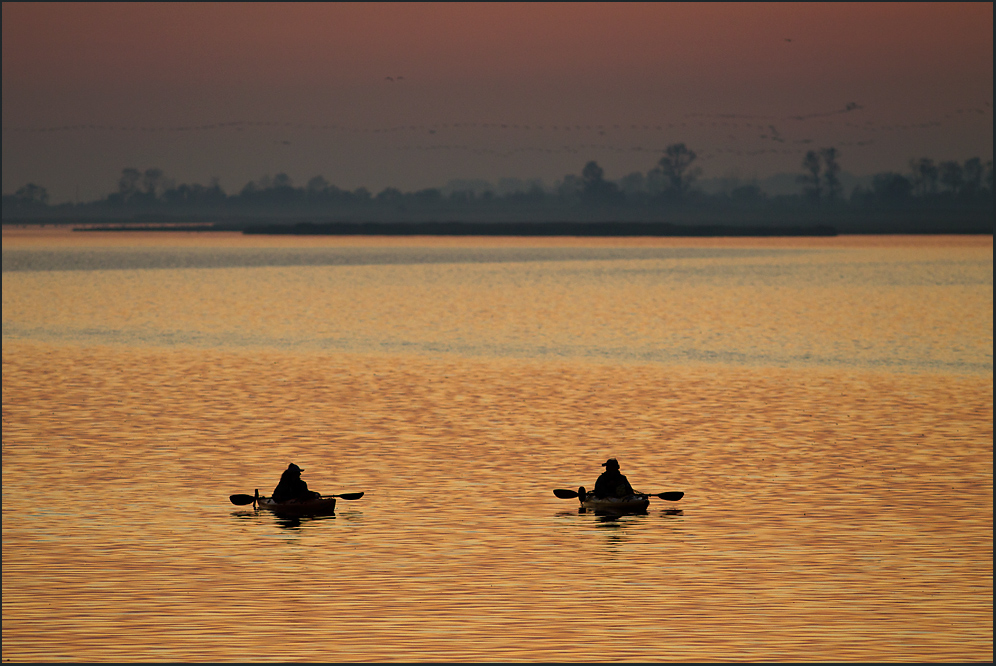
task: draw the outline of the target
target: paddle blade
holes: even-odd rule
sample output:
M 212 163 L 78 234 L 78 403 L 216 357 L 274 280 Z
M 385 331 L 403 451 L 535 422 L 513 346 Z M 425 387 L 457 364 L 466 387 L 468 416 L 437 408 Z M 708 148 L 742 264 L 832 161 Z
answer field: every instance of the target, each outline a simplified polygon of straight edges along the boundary
M 578 492 L 576 491 L 564 489 L 554 489 L 553 492 L 558 498 L 565 499 L 573 499 L 578 497 Z
M 339 498 L 346 500 L 356 500 L 361 498 L 364 494 L 364 492 L 360 492 L 356 493 L 346 493 L 333 496 Z
M 666 492 L 658 494 L 655 496 L 661 499 L 669 501 L 678 501 L 683 497 L 684 493 L 679 491 L 675 491 L 671 492 Z
M 234 494 L 230 496 L 230 500 L 233 504 L 238 505 L 247 505 L 253 503 L 254 499 L 255 499 L 253 495 L 243 494 Z

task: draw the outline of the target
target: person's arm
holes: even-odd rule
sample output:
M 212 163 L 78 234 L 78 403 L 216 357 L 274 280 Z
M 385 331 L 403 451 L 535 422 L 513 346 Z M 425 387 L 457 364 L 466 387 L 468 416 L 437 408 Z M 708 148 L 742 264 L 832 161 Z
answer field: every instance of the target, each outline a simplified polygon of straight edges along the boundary
M 307 499 L 317 499 L 321 497 L 320 493 L 314 491 L 308 490 L 307 483 L 302 480 L 301 485 L 302 483 L 300 497 L 302 500 Z
M 606 487 L 607 485 L 606 478 L 605 480 L 604 474 L 599 476 L 594 487 L 593 492 L 597 498 L 603 498 L 611 494 L 610 490 Z

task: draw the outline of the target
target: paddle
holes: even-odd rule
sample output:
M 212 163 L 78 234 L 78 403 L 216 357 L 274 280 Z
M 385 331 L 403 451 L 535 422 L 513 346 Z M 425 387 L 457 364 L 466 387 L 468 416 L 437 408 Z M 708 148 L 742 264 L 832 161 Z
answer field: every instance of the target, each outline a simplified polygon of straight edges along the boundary
M 357 493 L 347 493 L 332 495 L 326 495 L 321 497 L 333 497 L 342 499 L 347 500 L 356 500 L 361 498 L 365 494 L 362 491 Z
M 253 503 L 257 498 L 252 495 L 244 494 L 234 494 L 230 496 L 230 501 L 236 505 L 247 505 Z M 356 500 L 361 498 L 364 494 L 364 492 L 360 492 L 356 493 L 348 493 L 322 496 L 323 498 L 332 497 L 348 500 Z
M 681 499 L 684 493 L 680 491 L 674 491 L 647 495 L 651 497 L 655 497 L 669 501 L 677 501 Z M 578 498 L 578 492 L 573 490 L 561 489 L 554 489 L 553 492 L 558 498 L 565 499 L 571 499 Z

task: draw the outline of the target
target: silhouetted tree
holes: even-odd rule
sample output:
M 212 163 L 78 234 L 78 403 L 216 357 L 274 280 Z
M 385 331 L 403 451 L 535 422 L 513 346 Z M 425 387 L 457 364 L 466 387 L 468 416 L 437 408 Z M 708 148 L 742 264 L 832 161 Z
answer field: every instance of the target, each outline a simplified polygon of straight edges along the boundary
M 309 194 L 313 194 L 322 193 L 329 189 L 330 184 L 322 175 L 317 175 L 310 179 L 306 185 L 306 189 Z
M 804 185 L 803 192 L 805 197 L 815 204 L 819 202 L 822 197 L 822 191 L 820 173 L 822 167 L 820 155 L 815 151 L 809 150 L 805 156 L 802 165 L 806 173 L 797 177 L 797 181 Z
M 160 198 L 166 205 L 189 206 L 205 206 L 216 207 L 226 202 L 227 196 L 221 188 L 217 178 L 213 178 L 210 187 L 199 184 L 183 184 L 166 189 Z
M 164 172 L 159 168 L 149 168 L 144 173 L 142 177 L 143 188 L 145 192 L 149 197 L 154 199 L 157 195 L 164 177 Z
M 665 154 L 658 163 L 659 172 L 663 177 L 667 187 L 666 191 L 676 198 L 682 198 L 689 190 L 695 180 L 701 172 L 698 168 L 692 170 L 691 165 L 697 157 L 696 153 L 688 149 L 684 143 L 670 144 L 665 150 Z
M 970 197 L 974 197 L 982 190 L 983 168 L 980 158 L 974 157 L 965 161 L 963 169 L 964 180 L 963 189 L 966 195 Z
M 618 197 L 618 189 L 615 184 L 604 179 L 604 170 L 594 161 L 589 161 L 582 170 L 582 189 L 581 193 L 582 199 L 590 203 L 613 203 Z
M 910 159 L 910 167 L 912 174 L 912 180 L 914 192 L 917 196 L 923 197 L 936 192 L 939 173 L 938 169 L 932 159 L 926 158 Z
M 245 204 L 270 206 L 279 205 L 287 205 L 303 201 L 307 195 L 304 190 L 293 187 L 291 178 L 285 173 L 279 173 L 272 177 L 268 175 L 261 176 L 257 181 L 248 183 L 240 193 L 239 198 Z
M 939 164 L 939 181 L 949 190 L 952 195 L 957 195 L 962 189 L 964 182 L 964 174 L 962 165 L 955 161 L 946 161 Z
M 583 180 L 574 174 L 566 174 L 563 179 L 556 187 L 558 197 L 565 203 L 572 203 L 579 200 L 583 191 Z
M 583 168 L 582 173 L 583 187 L 585 192 L 596 190 L 604 180 L 604 170 L 594 161 L 589 161 Z
M 839 155 L 837 149 L 832 147 L 822 149 L 820 155 L 822 158 L 824 167 L 823 180 L 827 189 L 827 198 L 832 202 L 840 198 L 843 189 L 839 178 L 840 167 L 837 162 Z
M 375 200 L 383 202 L 394 202 L 399 201 L 403 198 L 403 194 L 399 189 L 392 187 L 387 187 L 376 195 Z
M 873 177 L 872 186 L 872 192 L 874 199 L 882 202 L 891 203 L 897 203 L 908 200 L 911 196 L 912 184 L 910 180 L 901 174 L 890 172 L 877 174 Z
M 123 199 L 127 199 L 133 196 L 137 191 L 137 187 L 142 175 L 136 168 L 124 168 L 121 173 L 118 184 L 118 189 L 119 193 Z
M 46 188 L 33 183 L 29 183 L 14 192 L 14 200 L 17 204 L 42 206 L 47 205 L 49 199 L 49 195 Z

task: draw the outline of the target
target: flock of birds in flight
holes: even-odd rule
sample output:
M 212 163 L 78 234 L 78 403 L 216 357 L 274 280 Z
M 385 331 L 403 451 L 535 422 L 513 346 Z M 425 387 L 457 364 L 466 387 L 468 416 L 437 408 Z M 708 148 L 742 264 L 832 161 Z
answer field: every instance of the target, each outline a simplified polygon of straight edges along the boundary
M 86 124 L 49 127 L 3 128 L 4 132 L 46 133 L 84 131 L 141 132 L 205 132 L 221 130 L 243 131 L 248 128 L 280 128 L 289 130 L 331 131 L 376 135 L 412 132 L 432 136 L 442 131 L 465 130 L 483 130 L 516 131 L 557 133 L 559 137 L 567 134 L 594 133 L 601 137 L 627 130 L 660 133 L 676 129 L 704 128 L 710 131 L 727 131 L 722 139 L 728 147 L 702 151 L 699 156 L 705 159 L 723 153 L 749 156 L 767 153 L 801 153 L 816 141 L 811 138 L 787 139 L 775 126 L 775 122 L 802 122 L 820 119 L 827 125 L 833 117 L 861 110 L 865 107 L 850 101 L 844 107 L 816 113 L 780 117 L 737 114 L 687 114 L 686 121 L 655 124 L 553 124 L 549 125 L 477 122 L 401 125 L 390 127 L 362 127 L 332 124 L 315 124 L 267 121 L 237 121 L 196 125 L 172 126 L 125 126 Z M 462 150 L 478 154 L 505 155 L 527 152 L 558 153 L 576 153 L 593 150 L 616 152 L 663 152 L 663 146 L 651 146 L 644 143 L 627 147 L 618 144 L 586 143 L 553 147 L 527 146 L 510 149 L 498 149 L 479 145 L 434 143 L 394 146 L 399 150 L 434 151 Z M 876 142 L 869 134 L 927 129 L 943 126 L 941 119 L 911 124 L 885 124 L 868 121 L 864 123 L 843 122 L 842 126 L 865 134 L 865 138 L 851 141 L 833 141 L 835 146 L 868 146 Z M 739 142 L 741 138 L 729 132 L 748 129 L 756 140 L 788 146 L 747 149 L 730 145 Z M 991 115 L 991 105 L 987 100 L 982 107 L 972 109 L 958 108 L 952 113 Z M 382 78 L 385 83 L 394 84 L 407 81 L 404 75 L 389 75 Z M 289 146 L 293 142 L 280 138 L 276 143 Z M 793 38 L 784 37 L 784 43 L 793 43 Z M 955 117 L 949 112 L 943 119 L 949 120 Z
M 784 154 L 799 153 L 812 149 L 816 142 L 812 137 L 788 138 L 775 123 L 795 125 L 791 134 L 804 135 L 798 124 L 813 121 L 848 129 L 863 138 L 833 142 L 837 147 L 873 145 L 876 133 L 918 130 L 941 127 L 942 119 L 910 124 L 891 124 L 843 121 L 839 117 L 863 110 L 864 106 L 851 101 L 841 108 L 819 112 L 786 116 L 765 116 L 742 114 L 693 113 L 668 123 L 570 124 L 530 124 L 487 122 L 464 122 L 367 127 L 334 124 L 264 121 L 235 121 L 197 125 L 167 126 L 128 126 L 88 124 L 27 128 L 4 128 L 4 132 L 35 133 L 57 133 L 91 131 L 158 133 L 206 132 L 223 130 L 272 129 L 303 131 L 333 131 L 354 134 L 379 135 L 406 134 L 441 138 L 440 133 L 452 134 L 473 130 L 528 133 L 530 145 L 496 147 L 482 144 L 433 142 L 392 146 L 400 151 L 465 151 L 470 153 L 503 156 L 525 153 L 578 153 L 584 151 L 662 153 L 665 147 L 654 140 L 631 140 L 629 145 L 623 145 L 625 131 L 675 136 L 675 130 L 684 130 L 686 143 L 693 139 L 686 136 L 697 129 L 708 131 L 715 149 L 699 151 L 699 157 L 705 159 L 722 154 L 749 156 L 776 153 Z M 973 113 L 991 116 L 991 104 L 984 102 L 984 108 L 954 110 L 945 116 L 945 121 L 955 115 Z M 617 143 L 589 142 L 583 137 L 616 137 Z M 386 80 L 392 83 L 406 80 L 403 76 L 387 76 Z M 537 145 L 556 135 L 556 145 Z M 582 143 L 563 142 L 568 136 L 582 139 Z M 288 146 L 294 143 L 283 137 L 275 143 Z M 752 147 L 744 147 L 743 140 L 755 142 Z

